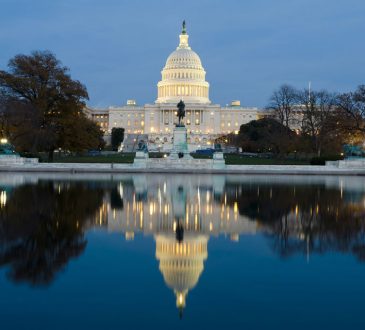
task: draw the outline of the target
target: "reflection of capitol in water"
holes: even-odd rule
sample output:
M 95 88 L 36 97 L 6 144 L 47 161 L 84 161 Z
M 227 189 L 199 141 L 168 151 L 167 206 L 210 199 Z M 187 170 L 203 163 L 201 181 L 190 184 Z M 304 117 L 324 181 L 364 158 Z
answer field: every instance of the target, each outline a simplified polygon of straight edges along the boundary
M 107 224 L 108 230 L 115 232 L 124 232 L 126 240 L 132 240 L 135 234 L 140 233 L 154 236 L 156 244 L 156 257 L 159 262 L 159 268 L 166 284 L 176 294 L 176 304 L 180 311 L 185 307 L 186 297 L 189 291 L 195 287 L 204 268 L 204 262 L 208 257 L 207 244 L 210 236 L 227 235 L 231 240 L 238 241 L 240 233 L 256 233 L 256 222 L 239 215 L 237 203 L 233 203 L 233 207 L 227 204 L 227 197 L 224 192 L 225 181 L 223 177 L 208 177 L 170 176 L 166 177 L 156 176 L 136 176 L 120 182 L 116 191 L 110 195 L 110 200 L 106 195 L 105 202 L 101 207 L 95 222 L 99 224 Z
M 302 262 L 309 262 L 311 255 L 328 253 L 352 254 L 359 262 L 365 263 L 365 181 L 355 177 L 291 177 L 230 175 L 224 176 L 152 175 L 60 175 L 14 175 L 2 174 L 0 178 L 0 268 L 9 267 L 9 277 L 12 281 L 30 283 L 34 285 L 47 285 L 53 282 L 57 273 L 65 267 L 72 258 L 78 257 L 84 253 L 87 243 L 86 232 L 92 227 L 106 227 L 111 232 L 121 233 L 127 240 L 132 240 L 136 235 L 153 237 L 156 245 L 156 258 L 166 286 L 175 294 L 177 308 L 182 311 L 188 300 L 189 293 L 198 283 L 208 256 L 208 242 L 211 236 L 225 236 L 236 242 L 242 234 L 262 233 L 273 251 L 282 259 L 300 254 L 307 257 Z
M 179 243 L 173 235 L 165 234 L 158 234 L 155 236 L 156 244 L 156 257 L 160 263 L 159 268 L 168 287 L 173 290 L 176 296 L 176 304 L 179 309 L 185 308 L 185 299 L 188 291 L 195 287 L 204 268 L 204 262 L 207 257 L 207 249 L 208 235 L 193 234 L 186 237 Z
M 236 242 L 242 234 L 263 233 L 269 242 L 271 249 L 281 257 L 286 258 L 299 253 L 306 256 L 305 261 L 309 262 L 311 254 L 337 251 L 353 254 L 360 262 L 365 262 L 365 182 L 354 177 L 277 177 L 233 175 L 221 176 L 157 175 L 107 175 L 94 177 L 84 176 L 56 176 L 51 179 L 47 176 L 0 175 L 0 260 L 5 265 L 11 265 L 11 275 L 14 280 L 22 280 L 37 284 L 50 283 L 56 274 L 70 259 L 83 254 L 87 241 L 83 233 L 96 226 L 107 227 L 110 232 L 122 233 L 128 241 L 139 235 L 152 236 L 156 244 L 156 258 L 165 283 L 175 293 L 177 306 L 181 311 L 187 302 L 189 292 L 197 285 L 208 256 L 208 242 L 211 236 L 224 236 Z M 47 245 L 40 244 L 46 239 Z

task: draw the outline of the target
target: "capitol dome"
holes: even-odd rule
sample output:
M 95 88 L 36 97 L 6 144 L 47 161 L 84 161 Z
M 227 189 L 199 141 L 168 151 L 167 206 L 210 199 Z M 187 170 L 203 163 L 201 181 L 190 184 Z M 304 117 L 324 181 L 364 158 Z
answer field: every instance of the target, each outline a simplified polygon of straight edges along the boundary
M 191 48 L 188 43 L 188 35 L 186 32 L 185 23 L 184 21 L 182 31 L 180 35 L 180 43 L 176 50 L 170 54 L 162 71 L 162 79 L 158 84 L 158 97 L 155 103 L 177 103 L 182 99 L 186 103 L 210 103 L 209 96 L 209 83 L 205 81 L 205 77 L 206 73 L 203 67 L 199 56 Z
M 207 257 L 207 250 L 208 236 L 202 235 L 186 235 L 183 242 L 177 242 L 175 237 L 167 234 L 159 234 L 155 236 L 156 244 L 156 257 L 160 263 L 159 268 L 168 287 L 174 291 L 176 298 L 176 306 L 180 309 L 184 308 L 188 291 L 195 287 L 204 268 L 204 262 Z

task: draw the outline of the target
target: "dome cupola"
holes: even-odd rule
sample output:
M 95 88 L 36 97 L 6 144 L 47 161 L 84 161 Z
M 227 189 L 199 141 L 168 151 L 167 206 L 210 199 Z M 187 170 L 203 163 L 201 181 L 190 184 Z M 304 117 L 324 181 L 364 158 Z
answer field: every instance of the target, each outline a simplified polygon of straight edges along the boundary
M 185 103 L 210 103 L 209 96 L 209 83 L 205 81 L 205 77 L 206 73 L 202 65 L 200 58 L 191 48 L 188 42 L 189 36 L 186 31 L 186 26 L 184 20 L 182 30 L 179 37 L 180 39 L 179 45 L 174 52 L 170 54 L 162 71 L 162 78 L 158 85 L 158 97 L 155 103 L 176 103 L 183 99 Z

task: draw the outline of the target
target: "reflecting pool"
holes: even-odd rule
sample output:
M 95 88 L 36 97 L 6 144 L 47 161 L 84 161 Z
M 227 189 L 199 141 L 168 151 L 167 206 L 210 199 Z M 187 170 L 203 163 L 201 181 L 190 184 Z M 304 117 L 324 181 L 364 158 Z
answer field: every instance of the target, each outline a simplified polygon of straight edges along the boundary
M 76 175 L 0 174 L 0 329 L 7 329 L 171 329 L 290 329 L 324 329 L 365 328 L 365 177 L 203 175 Z

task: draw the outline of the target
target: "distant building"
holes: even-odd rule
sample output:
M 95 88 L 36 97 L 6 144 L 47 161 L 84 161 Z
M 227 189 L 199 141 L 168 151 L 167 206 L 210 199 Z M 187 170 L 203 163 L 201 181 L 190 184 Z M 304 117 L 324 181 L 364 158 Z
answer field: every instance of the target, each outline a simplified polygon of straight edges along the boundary
M 243 107 L 238 100 L 232 101 L 231 104 L 223 107 L 210 101 L 209 94 L 209 84 L 206 80 L 206 72 L 203 67 L 200 58 L 190 47 L 188 41 L 189 37 L 184 26 L 183 26 L 178 47 L 170 54 L 162 71 L 162 78 L 157 85 L 157 98 L 153 104 L 138 105 L 135 100 L 128 100 L 126 105 L 118 107 L 110 107 L 106 109 L 86 109 L 87 115 L 99 124 L 107 136 L 114 127 L 123 127 L 126 134 L 147 134 L 150 149 L 154 147 L 169 150 L 172 145 L 172 131 L 177 120 L 176 113 L 176 105 L 182 99 L 186 105 L 186 115 L 184 121 L 188 131 L 188 141 L 190 150 L 211 145 L 216 137 L 225 134 L 238 131 L 241 125 L 260 118 L 265 112 L 257 108 Z
M 109 113 L 108 109 L 98 109 L 85 107 L 84 111 L 87 117 L 91 119 L 99 125 L 102 131 L 106 134 L 108 134 L 109 130 Z

